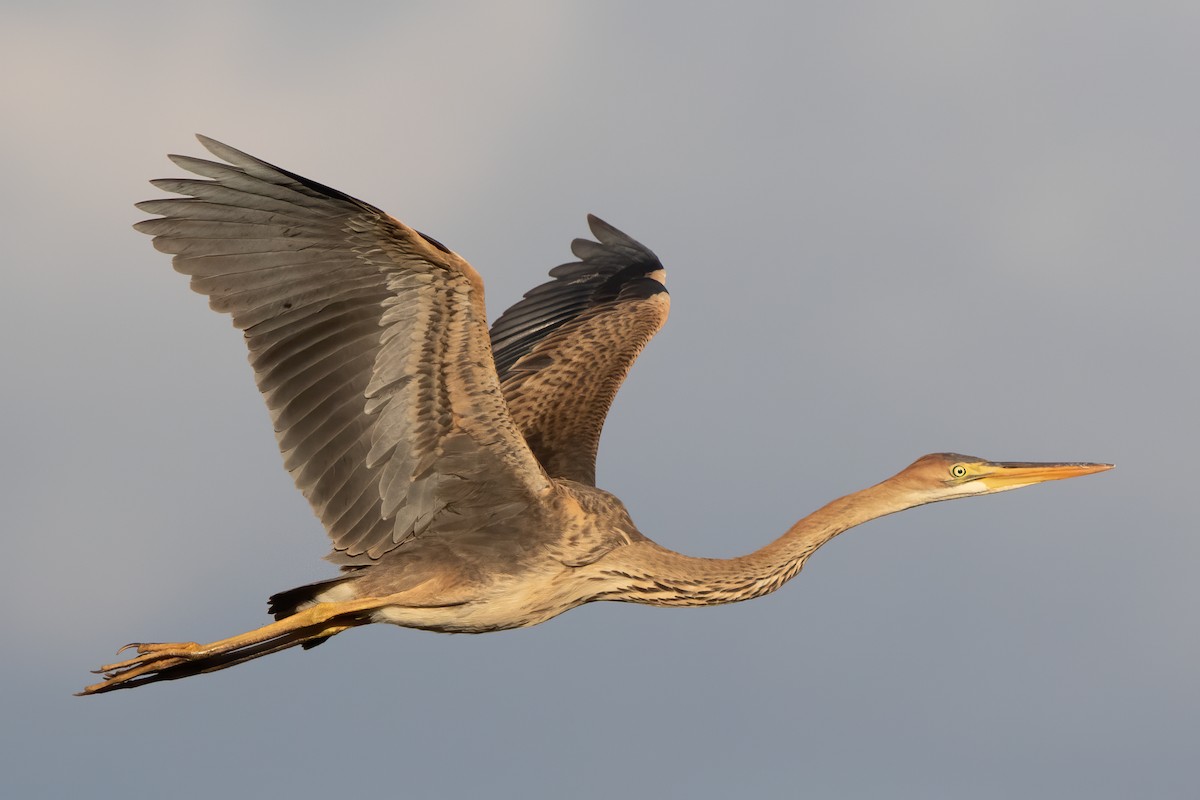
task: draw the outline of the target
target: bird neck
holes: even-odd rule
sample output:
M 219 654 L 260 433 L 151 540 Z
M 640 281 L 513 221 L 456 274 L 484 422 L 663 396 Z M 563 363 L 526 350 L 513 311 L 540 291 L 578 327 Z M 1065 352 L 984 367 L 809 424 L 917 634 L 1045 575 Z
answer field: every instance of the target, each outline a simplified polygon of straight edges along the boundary
M 778 539 L 750 554 L 729 559 L 691 557 L 667 549 L 647 540 L 618 549 L 593 566 L 601 570 L 607 588 L 595 598 L 669 606 L 717 605 L 751 599 L 772 592 L 796 575 L 813 552 L 839 534 L 864 522 L 928 502 L 910 492 L 899 492 L 890 480 L 835 500 L 796 523 Z

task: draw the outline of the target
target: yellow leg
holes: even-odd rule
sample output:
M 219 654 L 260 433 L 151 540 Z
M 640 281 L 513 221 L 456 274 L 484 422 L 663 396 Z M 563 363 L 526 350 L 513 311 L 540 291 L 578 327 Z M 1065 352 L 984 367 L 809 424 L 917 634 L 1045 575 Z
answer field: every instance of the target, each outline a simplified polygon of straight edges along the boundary
M 137 655 L 131 658 L 103 666 L 97 672 L 106 676 L 102 682 L 87 687 L 79 694 L 86 695 L 127 687 L 132 679 L 143 678 L 136 685 L 156 679 L 165 679 L 221 669 L 314 639 L 330 636 L 355 626 L 370 622 L 363 612 L 378 608 L 384 604 L 379 597 L 345 602 L 319 603 L 294 615 L 251 631 L 204 645 L 193 642 L 177 643 L 138 643 L 127 645 L 117 652 L 136 647 Z M 188 669 L 177 675 L 162 674 L 168 669 L 190 665 Z

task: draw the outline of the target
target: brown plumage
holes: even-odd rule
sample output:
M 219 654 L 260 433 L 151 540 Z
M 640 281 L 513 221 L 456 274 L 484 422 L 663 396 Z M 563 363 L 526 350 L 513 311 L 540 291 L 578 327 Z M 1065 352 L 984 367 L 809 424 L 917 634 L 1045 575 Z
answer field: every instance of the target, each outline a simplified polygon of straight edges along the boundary
M 695 559 L 661 548 L 639 533 L 619 499 L 595 487 L 595 458 L 604 418 L 621 383 L 640 351 L 666 320 L 669 304 L 662 265 L 649 249 L 598 219 L 588 217 L 596 241 L 576 240 L 571 248 L 579 260 L 551 270 L 552 280 L 534 289 L 487 329 L 481 277 L 458 255 L 372 206 L 201 136 L 203 145 L 225 163 L 172 155 L 174 163 L 204 178 L 153 181 L 179 197 L 138 204 L 159 217 L 137 224 L 203 294 L 245 332 L 252 367 L 271 414 L 285 466 L 329 533 L 341 577 L 275 594 L 269 604 L 277 622 L 215 643 L 136 644 L 137 656 L 100 668 L 105 680 L 83 690 L 91 694 L 220 669 L 296 645 L 311 646 L 353 626 L 380 622 L 446 632 L 484 632 L 537 624 L 585 602 L 606 599 L 662 605 L 703 605 L 739 601 L 771 592 L 796 574 L 811 553 L 835 535 L 864 521 L 917 505 L 1099 471 L 1110 465 L 998 463 L 952 454 L 926 456 L 886 482 L 837 500 L 804 519 L 773 543 L 741 559 Z

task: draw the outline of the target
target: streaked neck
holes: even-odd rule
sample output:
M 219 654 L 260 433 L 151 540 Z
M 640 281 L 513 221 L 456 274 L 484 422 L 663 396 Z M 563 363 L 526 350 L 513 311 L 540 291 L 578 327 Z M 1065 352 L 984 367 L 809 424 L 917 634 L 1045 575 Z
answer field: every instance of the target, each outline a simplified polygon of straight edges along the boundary
M 728 559 L 690 557 L 670 550 L 649 541 L 639 542 L 619 549 L 593 565 L 606 587 L 593 598 L 669 606 L 715 605 L 751 599 L 772 592 L 796 575 L 813 552 L 839 534 L 866 521 L 922 504 L 925 500 L 897 492 L 890 480 L 833 501 L 798 522 L 779 538 L 751 554 Z

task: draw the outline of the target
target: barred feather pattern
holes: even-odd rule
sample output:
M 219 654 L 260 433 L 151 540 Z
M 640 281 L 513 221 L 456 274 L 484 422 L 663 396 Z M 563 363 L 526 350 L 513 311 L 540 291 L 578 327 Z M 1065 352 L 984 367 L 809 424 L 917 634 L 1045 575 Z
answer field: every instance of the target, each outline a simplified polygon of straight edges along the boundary
M 591 214 L 588 223 L 597 241 L 575 239 L 571 249 L 580 261 L 563 264 L 550 271 L 551 280 L 532 289 L 493 324 L 491 335 L 499 377 L 512 417 L 548 474 L 594 487 L 596 457 L 602 428 L 613 399 L 638 355 L 667 319 L 669 307 L 664 268 L 656 255 L 645 246 Z

